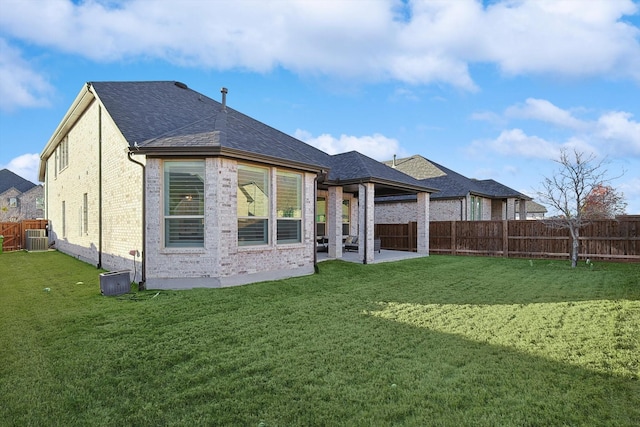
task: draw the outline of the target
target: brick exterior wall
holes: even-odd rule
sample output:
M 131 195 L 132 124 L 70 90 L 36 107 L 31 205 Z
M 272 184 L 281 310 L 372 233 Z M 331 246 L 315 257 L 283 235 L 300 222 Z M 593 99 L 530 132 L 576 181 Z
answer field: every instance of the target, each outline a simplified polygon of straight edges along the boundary
M 267 245 L 239 247 L 237 237 L 237 161 L 223 158 L 207 158 L 205 164 L 205 213 L 204 248 L 165 248 L 163 242 L 163 161 L 159 159 L 149 159 L 146 166 L 147 186 L 146 218 L 147 224 L 147 287 L 151 289 L 177 289 L 199 287 L 222 287 L 310 274 L 314 272 L 315 232 L 313 219 L 315 200 L 315 174 L 303 173 L 303 218 L 301 243 L 279 245 L 275 244 L 276 220 L 270 221 L 270 239 Z M 271 200 L 275 199 L 275 167 L 271 171 Z M 271 218 L 275 218 L 275 203 L 272 203 Z
M 44 218 L 44 209 L 38 207 L 35 200 L 41 197 L 44 201 L 44 189 L 42 185 L 38 185 L 22 193 L 17 189 L 12 187 L 0 195 L 0 221 L 20 221 L 24 219 L 33 219 Z M 11 198 L 16 198 L 17 205 L 13 208 L 10 202 Z
M 431 199 L 429 203 L 429 221 L 435 221 L 470 220 L 471 216 L 471 207 L 470 196 L 464 199 L 436 200 Z M 397 224 L 415 221 L 418 211 L 416 202 L 398 202 L 396 203 L 380 203 L 376 204 L 376 223 L 385 224 Z M 492 220 L 515 219 L 515 199 L 511 198 L 507 199 L 506 206 L 504 200 L 481 198 L 482 212 L 481 220 Z
M 54 241 L 57 249 L 91 264 L 99 265 L 100 231 L 102 235 L 102 268 L 109 270 L 134 270 L 133 258 L 128 252 L 134 249 L 142 252 L 142 168 L 129 161 L 125 152 L 128 145 L 111 119 L 97 102 L 93 102 L 67 134 L 68 148 L 68 166 L 62 170 L 57 170 L 55 153 L 46 160 L 45 191 L 46 216 L 51 224 L 50 240 Z M 102 170 L 102 228 L 99 220 L 100 188 L 99 171 Z M 141 266 L 139 261 L 136 266 L 137 276 L 134 280 L 141 280 Z M 84 206 L 85 193 L 87 201 L 87 212 L 85 221 Z M 65 207 L 63 216 L 62 208 L 63 202 Z

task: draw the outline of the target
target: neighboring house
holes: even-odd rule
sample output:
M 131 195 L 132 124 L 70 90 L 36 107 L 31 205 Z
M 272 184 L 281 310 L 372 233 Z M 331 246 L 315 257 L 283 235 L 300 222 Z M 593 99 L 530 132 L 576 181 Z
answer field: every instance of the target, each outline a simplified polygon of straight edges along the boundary
M 526 202 L 526 218 L 524 219 L 531 220 L 537 220 L 544 219 L 547 212 L 546 207 L 534 201 L 530 200 Z M 516 219 L 521 219 L 518 210 L 516 213 Z
M 0 221 L 19 221 L 25 219 L 44 218 L 44 190 L 42 185 L 37 185 L 21 177 L 8 169 L 2 169 L 0 172 Z
M 341 258 L 344 231 L 358 235 L 362 243 L 359 248 L 364 263 L 374 261 L 374 197 L 384 195 L 414 195 L 419 217 L 428 223 L 430 187 L 413 178 L 354 151 L 332 156 L 226 106 L 226 88 L 222 92 L 222 104 L 175 81 L 157 82 L 98 82 L 86 83 L 42 152 L 40 174 L 47 192 L 47 212 L 58 249 L 110 270 L 131 269 L 134 265 L 139 273 L 135 279 L 146 283 L 147 288 L 221 287 L 314 273 L 318 237 L 328 241 L 328 257 Z M 428 226 L 418 228 L 418 252 L 428 256 Z M 323 223 L 316 223 L 318 206 L 324 206 Z
M 437 163 L 431 161 L 419 155 L 415 155 L 407 158 L 390 160 L 384 163 L 417 179 L 427 187 L 438 189 L 430 198 L 430 221 L 467 220 L 497 220 L 516 219 L 516 214 L 525 216 L 525 204 L 519 201 L 528 201 L 532 199 L 521 193 L 491 179 L 485 180 L 470 179 Z M 416 197 L 410 196 L 377 197 L 376 223 L 401 223 L 413 221 L 414 216 L 413 207 Z

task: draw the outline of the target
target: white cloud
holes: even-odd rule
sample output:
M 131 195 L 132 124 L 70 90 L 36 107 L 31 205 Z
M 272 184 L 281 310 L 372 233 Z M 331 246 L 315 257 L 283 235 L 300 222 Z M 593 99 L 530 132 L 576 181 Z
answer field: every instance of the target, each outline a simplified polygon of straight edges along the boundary
M 478 111 L 480 112 L 475 112 L 471 114 L 470 119 L 480 121 L 485 121 L 494 125 L 503 126 L 507 124 L 507 120 L 499 114 L 489 111 Z
M 569 111 L 561 109 L 545 99 L 540 99 L 528 98 L 524 104 L 508 107 L 505 112 L 506 117 L 512 117 L 537 120 L 553 124 L 562 127 L 578 130 L 589 128 L 587 123 L 574 117 Z
M 571 111 L 562 109 L 547 100 L 529 98 L 523 103 L 506 108 L 503 115 L 487 112 L 474 113 L 471 119 L 488 120 L 498 125 L 502 119 L 505 123 L 511 118 L 525 119 L 534 122 L 550 123 L 569 131 L 563 143 L 553 143 L 540 136 L 529 135 L 522 129 L 504 129 L 499 136 L 492 140 L 474 141 L 470 147 L 471 152 L 485 152 L 489 150 L 505 155 L 533 158 L 556 158 L 562 148 L 576 149 L 582 152 L 605 155 L 611 158 L 640 157 L 640 122 L 634 120 L 631 113 L 620 111 L 609 111 L 592 120 L 584 120 L 574 116 Z M 575 111 L 584 110 L 576 107 Z
M 516 2 L 498 2 L 488 7 L 483 20 L 483 31 L 478 32 L 479 48 L 484 50 L 483 58 L 497 63 L 503 71 L 510 74 L 537 73 L 548 73 L 567 76 L 612 75 L 629 76 L 636 80 L 640 80 L 640 45 L 638 41 L 639 29 L 621 20 L 623 16 L 637 13 L 639 7 L 631 0 L 589 1 L 588 7 L 577 1 L 530 0 Z
M 492 140 L 479 140 L 473 142 L 471 148 L 473 152 L 486 154 L 489 151 L 496 152 L 502 155 L 509 156 L 517 156 L 531 158 L 552 159 L 557 158 L 560 152 L 560 146 L 537 136 L 530 136 L 520 129 L 510 129 L 502 131 L 498 137 Z
M 38 71 L 34 70 L 31 64 L 21 57 L 21 53 L 18 49 L 11 47 L 4 39 L 0 38 L 0 110 L 7 111 L 11 111 L 17 108 L 36 107 L 48 105 L 47 96 L 53 92 L 53 88 Z
M 603 145 L 606 145 L 609 152 L 614 152 L 618 155 L 623 155 L 628 154 L 636 156 L 640 156 L 640 122 L 632 120 L 632 114 L 625 112 L 614 111 L 606 113 L 598 118 L 596 135 L 602 140 Z
M 264 73 L 277 67 L 307 75 L 328 75 L 366 81 L 398 80 L 412 85 L 442 83 L 473 92 L 477 87 L 470 72 L 469 65 L 492 63 L 508 74 L 515 75 L 535 73 L 568 76 L 615 76 L 640 81 L 640 30 L 624 18 L 637 12 L 639 6 L 630 0 L 592 0 L 586 8 L 582 2 L 546 0 L 496 1 L 485 7 L 478 0 L 461 0 L 448 2 L 412 1 L 403 6 L 405 12 L 399 20 L 397 0 L 373 0 L 317 2 L 302 0 L 210 2 L 198 0 L 171 1 L 167 0 L 87 1 L 54 0 L 42 1 L 4 0 L 0 23 L 0 32 L 5 38 L 105 62 L 136 59 L 158 59 L 179 65 L 220 69 L 245 69 Z
M 6 165 L 0 166 L 0 169 L 7 169 L 11 171 L 25 179 L 37 184 L 38 182 L 38 174 L 40 159 L 40 154 L 30 153 L 21 155 L 13 159 Z
M 354 150 L 380 161 L 392 159 L 394 154 L 400 156 L 406 156 L 405 151 L 400 148 L 399 142 L 395 139 L 386 137 L 380 134 L 376 134 L 356 137 L 342 134 L 339 139 L 329 134 L 323 134 L 316 137 L 304 130 L 297 129 L 294 134 L 295 137 L 329 154 L 337 154 Z

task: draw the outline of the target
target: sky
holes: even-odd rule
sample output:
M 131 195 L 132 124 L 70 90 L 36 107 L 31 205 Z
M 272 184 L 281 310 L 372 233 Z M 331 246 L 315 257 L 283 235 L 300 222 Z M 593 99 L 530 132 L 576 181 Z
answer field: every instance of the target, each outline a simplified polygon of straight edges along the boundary
M 628 214 L 640 214 L 640 2 L 629 0 L 453 0 L 449 1 L 353 0 L 180 0 L 2 0 L 0 11 L 0 169 L 7 168 L 36 184 L 40 153 L 86 81 L 125 81 L 176 80 L 218 101 L 221 87 L 228 87 L 228 106 L 332 154 L 355 150 L 381 161 L 418 154 L 470 178 L 495 180 L 535 198 L 545 177 L 555 175 L 561 150 L 576 150 L 602 161 L 611 185 L 624 194 Z

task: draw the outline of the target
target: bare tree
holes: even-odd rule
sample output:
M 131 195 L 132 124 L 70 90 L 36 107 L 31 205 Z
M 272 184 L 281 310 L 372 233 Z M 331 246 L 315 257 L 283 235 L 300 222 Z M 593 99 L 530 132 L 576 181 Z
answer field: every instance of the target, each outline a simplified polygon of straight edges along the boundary
M 558 216 L 544 221 L 552 227 L 569 229 L 572 241 L 571 256 L 571 267 L 576 268 L 578 260 L 580 229 L 594 218 L 587 209 L 594 196 L 600 192 L 602 188 L 611 188 L 611 195 L 615 195 L 603 200 L 614 201 L 619 205 L 622 201 L 622 196 L 606 184 L 611 181 L 607 176 L 604 160 L 597 160 L 594 154 L 587 155 L 576 150 L 570 153 L 562 149 L 559 159 L 555 161 L 560 165 L 557 171 L 550 177 L 545 177 L 542 186 L 542 190 L 538 192 L 539 199 L 559 212 Z M 616 211 L 617 207 L 607 207 L 608 211 Z

